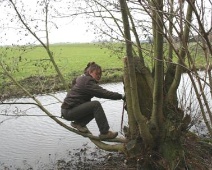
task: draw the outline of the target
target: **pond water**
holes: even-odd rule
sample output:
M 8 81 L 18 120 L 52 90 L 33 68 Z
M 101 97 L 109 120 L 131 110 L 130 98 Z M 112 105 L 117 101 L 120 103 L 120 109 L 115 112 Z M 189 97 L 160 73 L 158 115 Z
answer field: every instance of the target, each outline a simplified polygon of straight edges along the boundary
M 65 159 L 69 153 L 85 145 L 89 145 L 90 147 L 94 147 L 94 144 L 88 139 L 73 133 L 65 129 L 48 117 L 43 114 L 42 111 L 35 107 L 35 105 L 26 104 L 24 105 L 17 104 L 15 105 L 0 105 L 1 114 L 16 115 L 14 114 L 25 115 L 32 115 L 30 116 L 21 116 L 17 117 L 11 116 L 0 116 L 0 170 L 4 167 L 8 167 L 11 169 L 16 169 L 21 167 L 21 169 L 28 169 L 29 167 L 33 167 L 33 169 L 39 169 L 46 164 L 51 164 L 60 159 Z M 115 131 L 120 131 L 123 102 L 122 100 L 113 100 L 95 99 L 93 100 L 99 100 L 102 104 L 107 116 L 111 129 Z M 51 96 L 39 96 L 38 98 L 54 116 L 60 116 L 60 102 Z M 109 90 L 123 93 L 123 87 L 122 83 L 118 83 L 114 84 L 108 84 L 102 86 Z M 89 130 L 95 135 L 99 134 L 98 128 L 95 121 L 93 120 L 88 125 Z M 65 97 L 66 93 L 62 92 L 54 95 L 61 100 Z M 15 102 L 32 102 L 29 98 L 19 99 L 15 100 Z M 128 123 L 125 112 L 124 124 Z M 68 126 L 71 123 L 62 119 Z M 14 101 L 7 101 L 9 102 L 14 102 Z M 41 115 L 39 116 L 33 116 L 35 115 Z
M 73 133 L 65 129 L 43 114 L 35 105 L 29 104 L 17 104 L 15 105 L 5 104 L 0 106 L 1 114 L 15 115 L 17 114 L 26 116 L 13 117 L 15 116 L 6 116 L 0 115 L 0 169 L 5 169 L 6 166 L 9 169 L 27 169 L 31 168 L 36 169 L 45 169 L 43 165 L 53 165 L 57 160 L 64 159 L 62 160 L 68 159 L 68 155 L 78 149 L 88 145 L 91 149 L 95 147 L 90 140 Z M 94 98 L 93 100 L 99 100 L 102 104 L 107 116 L 111 129 L 120 132 L 123 103 L 122 99 L 117 101 L 112 100 L 98 99 Z M 179 89 L 179 98 L 183 95 L 189 96 L 179 104 L 186 108 L 185 112 L 189 114 L 192 113 L 193 119 L 199 116 L 200 112 L 193 92 L 190 91 L 190 86 L 187 78 L 185 75 Z M 60 107 L 61 103 L 53 97 L 44 95 L 45 96 L 38 96 L 38 98 L 45 107 L 55 116 L 60 116 Z M 110 84 L 101 85 L 106 89 L 123 93 L 123 83 L 112 83 Z M 99 134 L 96 123 L 93 119 L 88 125 L 89 130 L 95 135 Z M 191 127 L 192 130 L 196 132 L 205 132 L 203 124 Z M 15 99 L 5 102 L 32 102 L 32 100 L 27 98 L 20 99 Z M 59 92 L 61 93 L 54 94 L 58 99 L 63 100 L 66 94 L 65 92 Z M 127 116 L 125 112 L 124 117 L 124 125 L 127 124 Z M 71 123 L 62 119 L 68 126 Z M 49 170 L 54 168 L 45 168 Z M 189 102 L 191 105 L 188 106 Z

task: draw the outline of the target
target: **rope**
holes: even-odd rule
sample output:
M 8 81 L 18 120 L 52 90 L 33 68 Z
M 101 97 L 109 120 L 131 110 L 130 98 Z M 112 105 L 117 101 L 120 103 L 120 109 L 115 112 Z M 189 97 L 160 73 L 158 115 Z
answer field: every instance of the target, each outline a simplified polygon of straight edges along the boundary
M 123 124 L 124 112 L 125 102 L 124 100 L 123 103 L 122 113 L 121 122 L 121 132 L 122 134 Z

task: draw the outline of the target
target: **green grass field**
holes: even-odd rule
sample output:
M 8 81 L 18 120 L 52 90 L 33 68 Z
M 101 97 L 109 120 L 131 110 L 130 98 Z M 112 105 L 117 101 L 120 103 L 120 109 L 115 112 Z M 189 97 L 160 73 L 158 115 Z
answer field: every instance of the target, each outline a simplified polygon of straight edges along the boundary
M 110 48 L 103 47 L 99 44 L 89 43 L 81 43 L 79 44 L 54 44 L 50 46 L 50 49 L 53 53 L 54 58 L 56 63 L 66 80 L 69 80 L 83 73 L 83 71 L 86 66 L 88 62 L 94 61 L 98 64 L 102 66 L 103 72 L 102 79 L 113 80 L 122 75 L 123 62 L 122 58 L 124 57 L 124 49 L 123 45 L 119 44 L 110 44 Z M 0 58 L 3 62 L 5 66 L 16 80 L 23 80 L 29 77 L 33 77 L 40 76 L 47 77 L 45 76 L 55 77 L 57 74 L 44 48 L 40 46 L 19 46 L 15 47 L 0 47 Z M 153 59 L 153 55 L 150 44 L 142 44 L 143 52 L 146 63 L 149 67 L 152 67 Z M 197 53 L 200 55 L 194 55 L 193 61 L 196 61 L 196 65 L 199 69 L 205 62 L 205 60 L 200 52 Z M 0 68 L 0 73 L 2 77 L 0 80 L 0 83 L 9 81 L 4 75 L 1 66 Z M 164 57 L 168 56 L 166 48 L 164 50 Z M 196 52 L 194 43 L 190 48 L 194 49 L 192 51 Z M 113 52 L 108 49 L 113 47 Z
M 70 76 L 76 76 L 82 73 L 88 62 L 94 61 L 98 64 L 102 66 L 103 71 L 106 69 L 122 69 L 123 65 L 122 56 L 117 56 L 116 54 L 112 54 L 109 50 L 105 48 L 101 48 L 98 44 L 91 44 L 88 43 L 84 44 L 57 44 L 51 45 L 50 49 L 53 53 L 56 63 L 64 76 L 67 80 Z M 10 47 L 6 48 L 4 47 L 0 48 L 0 53 L 2 54 L 4 62 L 8 64 L 8 67 L 12 73 L 13 76 L 18 80 L 24 79 L 28 77 L 37 76 L 55 76 L 56 73 L 51 62 L 50 61 L 48 56 L 44 48 L 40 46 L 36 46 L 30 47 L 29 46 L 24 48 L 18 47 Z M 105 73 L 103 72 L 103 78 Z

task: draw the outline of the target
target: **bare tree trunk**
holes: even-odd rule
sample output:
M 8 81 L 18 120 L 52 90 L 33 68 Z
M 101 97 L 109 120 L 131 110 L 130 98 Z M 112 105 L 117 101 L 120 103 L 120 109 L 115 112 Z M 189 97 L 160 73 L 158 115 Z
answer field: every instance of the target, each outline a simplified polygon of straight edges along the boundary
M 185 58 L 187 51 L 186 51 L 188 48 L 187 44 L 189 39 L 190 25 L 191 27 L 190 23 L 192 19 L 192 11 L 193 11 L 191 6 L 189 4 L 188 6 L 187 14 L 186 19 L 186 21 L 182 37 L 182 45 L 181 50 L 179 55 L 178 64 L 176 68 L 175 75 L 173 81 L 166 97 L 166 103 L 168 103 L 174 107 L 178 106 L 177 105 L 177 103 L 176 98 L 177 100 L 176 92 L 179 85 L 181 79 L 181 75 L 183 72 L 184 68 L 183 67 L 181 67 L 185 65 L 184 60 L 185 62 Z M 193 3 L 195 2 L 194 0 Z
M 146 119 L 142 114 L 140 110 L 138 99 L 137 84 L 136 76 L 135 72 L 134 59 L 132 52 L 133 51 L 132 46 L 131 38 L 130 34 L 130 30 L 128 18 L 128 14 L 127 5 L 125 0 L 119 0 L 120 4 L 123 22 L 124 27 L 125 39 L 126 47 L 127 61 L 126 59 L 128 71 L 130 83 L 131 101 L 132 105 L 132 109 L 133 113 L 127 113 L 129 114 L 133 114 L 138 125 L 139 131 L 142 138 L 146 146 L 152 146 L 153 144 L 153 139 L 150 133 L 146 124 L 147 120 Z M 126 96 L 127 98 L 130 96 Z
M 154 124 L 156 127 L 156 133 L 158 133 L 161 129 L 162 131 L 162 125 L 164 120 L 163 115 L 163 80 L 164 76 L 163 69 L 164 68 L 163 63 L 163 14 L 158 11 L 163 11 L 163 0 L 156 0 L 158 1 L 153 1 L 153 6 L 158 12 L 155 19 L 153 21 L 153 26 L 155 34 L 154 44 L 155 50 L 154 48 L 155 54 L 154 53 L 155 63 L 154 84 L 153 99 L 153 103 L 151 120 L 152 124 Z

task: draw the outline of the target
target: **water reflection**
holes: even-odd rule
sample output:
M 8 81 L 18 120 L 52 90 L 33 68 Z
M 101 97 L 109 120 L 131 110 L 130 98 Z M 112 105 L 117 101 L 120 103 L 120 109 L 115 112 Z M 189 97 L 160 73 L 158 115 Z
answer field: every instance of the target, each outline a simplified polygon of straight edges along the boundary
M 19 167 L 28 166 L 32 166 L 34 170 L 42 165 L 40 164 L 47 164 L 53 160 L 65 159 L 67 152 L 77 148 L 79 148 L 83 145 L 88 143 L 88 145 L 93 147 L 94 145 L 87 139 L 68 131 L 43 114 L 42 111 L 33 105 L 0 105 L 1 114 L 3 114 L 6 110 L 8 115 L 15 114 L 26 114 L 31 116 L 12 117 L 7 121 L 2 121 L 10 117 L 0 116 L 1 122 L 0 127 L 0 163 L 1 167 L 7 166 L 12 166 L 14 169 Z M 120 131 L 122 107 L 123 104 L 121 100 L 117 101 L 98 99 L 102 104 L 108 118 L 108 120 L 112 130 Z M 60 107 L 61 103 L 51 96 L 38 96 L 39 100 L 47 107 L 50 112 L 56 116 L 60 116 Z M 113 84 L 102 85 L 107 89 L 118 92 L 123 93 L 123 88 L 122 83 L 117 83 Z M 88 127 L 94 135 L 99 135 L 98 129 L 96 124 L 94 120 L 88 124 Z M 62 101 L 66 94 L 67 93 L 57 93 L 56 97 Z M 16 100 L 16 102 L 32 102 L 32 99 L 19 99 L 21 100 Z M 70 125 L 70 122 L 63 120 L 68 125 Z M 126 114 L 125 115 L 125 123 L 127 123 Z M 34 115 L 41 115 L 39 116 L 32 116 Z

